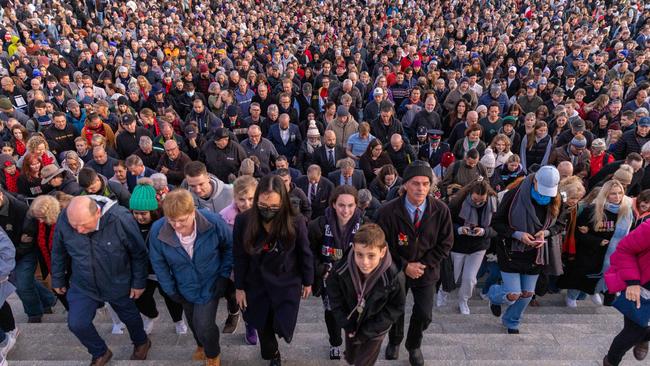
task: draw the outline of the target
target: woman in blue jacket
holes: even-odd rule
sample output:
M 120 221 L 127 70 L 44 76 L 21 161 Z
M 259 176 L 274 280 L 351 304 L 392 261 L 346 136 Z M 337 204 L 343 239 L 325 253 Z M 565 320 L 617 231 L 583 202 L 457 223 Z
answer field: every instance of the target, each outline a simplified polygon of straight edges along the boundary
M 182 304 L 189 326 L 193 333 L 198 346 L 192 359 L 207 358 L 206 365 L 213 366 L 220 365 L 219 329 L 215 322 L 218 300 L 222 296 L 232 269 L 232 237 L 226 224 L 219 215 L 205 210 L 197 210 L 190 192 L 183 189 L 176 189 L 168 194 L 162 204 L 165 217 L 155 222 L 151 229 L 149 237 L 150 260 L 162 289 L 173 300 Z
M 258 330 L 262 358 L 270 361 L 270 365 L 281 365 L 281 361 L 276 334 L 290 344 L 296 324 L 301 296 L 305 298 L 310 294 L 314 276 L 313 258 L 308 238 L 305 220 L 299 219 L 293 209 L 282 179 L 275 175 L 267 175 L 261 179 L 255 194 L 252 208 L 236 217 L 233 236 L 235 244 L 233 249 L 235 261 L 234 273 L 237 301 L 244 312 L 244 320 Z

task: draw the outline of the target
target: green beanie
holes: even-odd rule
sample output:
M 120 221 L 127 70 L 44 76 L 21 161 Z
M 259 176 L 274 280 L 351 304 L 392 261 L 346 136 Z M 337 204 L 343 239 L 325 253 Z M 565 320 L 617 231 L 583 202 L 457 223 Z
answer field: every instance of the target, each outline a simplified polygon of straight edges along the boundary
M 146 184 L 138 184 L 134 189 L 130 197 L 129 206 L 131 210 L 142 211 L 153 211 L 158 209 L 158 203 L 156 197 L 156 191 L 152 185 Z

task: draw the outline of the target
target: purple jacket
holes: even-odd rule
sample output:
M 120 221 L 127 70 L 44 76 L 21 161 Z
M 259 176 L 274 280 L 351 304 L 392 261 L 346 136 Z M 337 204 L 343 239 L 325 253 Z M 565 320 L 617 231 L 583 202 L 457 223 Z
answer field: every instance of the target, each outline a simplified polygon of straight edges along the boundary
M 650 236 L 650 222 L 645 222 L 637 228 L 629 233 L 618 245 L 610 260 L 610 266 L 608 270 L 605 274 L 605 279 L 609 293 L 614 293 L 624 291 L 628 285 L 643 285 L 650 282 L 650 240 L 646 239 Z

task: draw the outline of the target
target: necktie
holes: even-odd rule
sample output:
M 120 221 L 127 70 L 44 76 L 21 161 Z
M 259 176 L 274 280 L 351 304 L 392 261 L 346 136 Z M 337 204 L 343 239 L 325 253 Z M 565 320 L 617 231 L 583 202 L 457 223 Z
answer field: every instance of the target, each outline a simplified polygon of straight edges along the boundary
M 310 198 L 309 198 L 312 203 L 315 199 L 316 195 L 316 184 L 314 184 L 312 183 L 310 187 Z
M 419 229 L 421 223 L 420 216 L 420 209 L 418 208 L 416 208 L 414 216 L 414 225 L 416 230 Z
M 328 158 L 329 164 L 333 166 L 335 165 L 334 158 L 333 150 L 329 150 L 328 153 Z

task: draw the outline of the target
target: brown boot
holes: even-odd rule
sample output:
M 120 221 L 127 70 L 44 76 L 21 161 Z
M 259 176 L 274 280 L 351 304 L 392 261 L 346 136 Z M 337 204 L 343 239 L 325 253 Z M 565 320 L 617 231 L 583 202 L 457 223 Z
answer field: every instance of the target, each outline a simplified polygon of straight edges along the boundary
M 197 347 L 192 356 L 192 360 L 198 361 L 196 360 L 206 360 L 206 356 L 203 347 L 197 346 Z
M 151 347 L 151 342 L 149 338 L 147 338 L 146 342 L 143 344 L 138 346 L 134 346 L 134 349 L 130 359 L 133 360 L 146 360 L 148 352 Z
M 636 345 L 633 349 L 633 353 L 636 360 L 641 361 L 645 359 L 648 353 L 649 347 L 649 342 L 645 341 L 647 342 L 642 342 Z
M 603 366 L 612 366 L 614 365 L 610 363 L 606 355 L 603 360 Z
M 90 366 L 103 366 L 107 364 L 111 359 L 113 355 L 109 348 L 103 355 L 96 359 L 91 362 Z
M 206 360 L 205 365 L 208 366 L 221 366 L 220 355 L 214 358 L 206 358 Z

